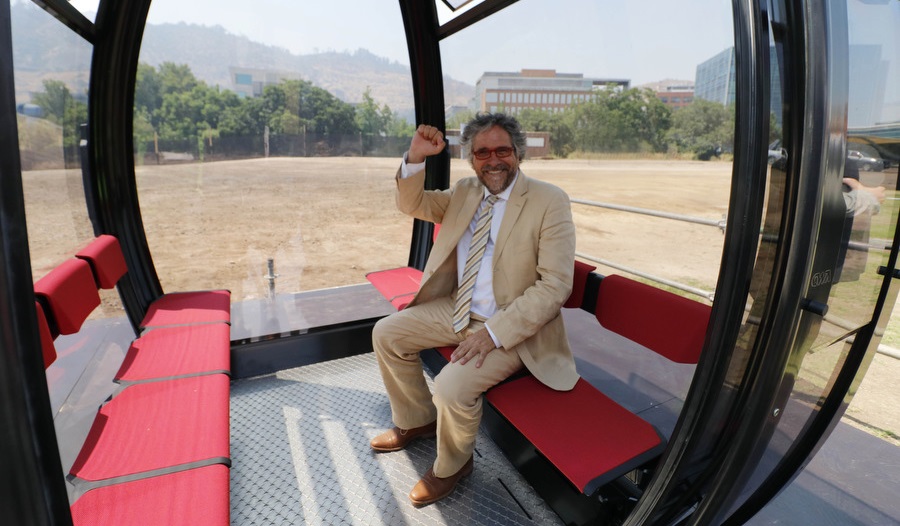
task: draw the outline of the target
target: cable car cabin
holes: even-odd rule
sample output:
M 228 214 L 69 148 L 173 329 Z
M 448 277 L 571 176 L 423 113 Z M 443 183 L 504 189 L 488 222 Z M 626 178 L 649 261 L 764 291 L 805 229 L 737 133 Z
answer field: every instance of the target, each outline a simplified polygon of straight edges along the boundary
M 889 406 L 898 365 L 890 308 L 897 300 L 897 168 L 900 163 L 900 59 L 896 45 L 900 8 L 896 2 L 761 3 L 681 2 L 638 11 L 577 0 L 564 8 L 549 0 L 413 1 L 271 6 L 223 2 L 22 0 L 0 6 L 0 150 L 0 317 L 4 487 L 0 495 L 9 524 L 776 524 L 883 524 L 899 522 L 897 413 L 868 406 L 867 388 Z M 394 424 L 370 338 L 376 321 L 405 307 L 415 297 L 438 226 L 397 212 L 394 177 L 418 123 L 441 129 L 447 148 L 426 162 L 425 189 L 445 190 L 474 173 L 459 136 L 476 111 L 514 114 L 527 131 L 527 154 L 519 172 L 562 188 L 569 196 L 577 238 L 573 288 L 561 312 L 580 379 L 571 391 L 553 391 L 524 370 L 486 391 L 472 474 L 436 504 L 415 508 L 406 495 L 435 460 L 435 440 L 416 440 L 400 453 L 374 454 L 368 441 Z M 450 347 L 423 351 L 423 376 L 428 384 L 452 356 Z

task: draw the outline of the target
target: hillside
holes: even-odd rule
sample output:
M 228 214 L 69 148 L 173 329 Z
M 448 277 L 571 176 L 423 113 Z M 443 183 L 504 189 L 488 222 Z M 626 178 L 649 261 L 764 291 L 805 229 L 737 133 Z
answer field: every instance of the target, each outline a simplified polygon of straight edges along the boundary
M 168 62 L 188 65 L 195 75 L 206 83 L 228 89 L 230 85 L 229 67 L 244 67 L 294 73 L 329 91 L 342 100 L 352 103 L 361 101 L 363 92 L 369 87 L 374 99 L 411 120 L 413 112 L 413 97 L 409 68 L 405 65 L 377 56 L 364 49 L 349 53 L 332 52 L 304 55 L 293 54 L 285 49 L 254 42 L 243 36 L 234 35 L 221 27 L 181 23 L 148 25 L 145 30 L 140 61 L 155 66 Z M 14 59 L 17 71 L 16 88 L 20 102 L 25 102 L 29 93 L 42 90 L 43 79 L 54 78 L 66 81 L 74 92 L 83 92 L 87 87 L 86 71 L 90 61 L 90 47 L 73 35 L 67 35 L 56 28 L 57 21 L 30 3 L 11 5 L 14 42 Z M 448 78 L 445 83 L 447 105 L 466 105 L 474 94 L 474 87 Z

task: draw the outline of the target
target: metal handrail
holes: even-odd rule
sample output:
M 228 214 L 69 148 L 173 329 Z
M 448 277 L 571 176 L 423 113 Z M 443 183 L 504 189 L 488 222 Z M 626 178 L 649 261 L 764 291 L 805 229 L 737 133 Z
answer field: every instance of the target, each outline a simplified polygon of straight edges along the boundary
M 719 220 L 714 220 L 654 210 L 602 202 L 591 201 L 579 199 L 569 199 L 573 203 L 582 204 L 592 206 L 634 213 L 698 224 L 716 227 L 725 232 L 726 222 L 724 217 Z
M 656 217 L 716 227 L 724 232 L 726 224 L 725 218 L 714 220 L 636 207 L 572 198 L 570 202 L 584 205 L 640 214 Z M 708 291 L 640 271 L 636 269 L 615 263 L 611 261 L 576 252 L 576 256 L 608 267 L 617 269 L 700 297 L 712 302 L 715 295 L 714 291 Z
M 671 287 L 699 296 L 711 302 L 714 300 L 714 292 L 693 287 L 663 278 L 642 272 L 626 266 L 617 264 L 608 260 L 591 256 L 576 251 L 576 257 L 598 263 L 607 267 L 613 268 Z

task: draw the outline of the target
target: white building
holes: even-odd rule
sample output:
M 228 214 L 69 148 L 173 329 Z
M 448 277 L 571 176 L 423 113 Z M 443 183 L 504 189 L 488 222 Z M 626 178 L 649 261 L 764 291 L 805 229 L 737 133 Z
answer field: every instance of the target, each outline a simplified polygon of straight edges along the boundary
M 527 108 L 549 111 L 561 111 L 572 104 L 588 100 L 595 91 L 606 89 L 611 85 L 616 89 L 629 89 L 630 80 L 622 79 L 599 79 L 587 78 L 580 74 L 559 73 L 551 69 L 524 69 L 519 72 L 485 72 L 476 83 L 475 111 L 502 111 L 513 114 Z

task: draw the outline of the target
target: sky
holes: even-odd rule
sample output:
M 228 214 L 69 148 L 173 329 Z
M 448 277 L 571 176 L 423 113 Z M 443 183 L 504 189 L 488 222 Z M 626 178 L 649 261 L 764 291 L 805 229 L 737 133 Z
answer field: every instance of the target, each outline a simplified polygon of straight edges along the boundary
M 517 71 L 521 69 L 554 69 L 562 73 L 580 73 L 593 78 L 627 78 L 635 85 L 667 78 L 693 80 L 697 64 L 733 44 L 731 0 L 686 0 L 682 2 L 667 0 L 521 0 L 492 17 L 445 40 L 442 44 L 444 74 L 473 85 L 484 71 Z M 390 0 L 153 0 L 148 23 L 171 23 L 184 22 L 223 27 L 229 32 L 300 54 L 328 51 L 353 51 L 363 47 L 375 54 L 406 65 L 409 61 L 398 1 Z M 73 0 L 73 4 L 85 13 L 96 11 L 98 0 Z M 438 1 L 440 21 L 451 18 L 450 10 Z

